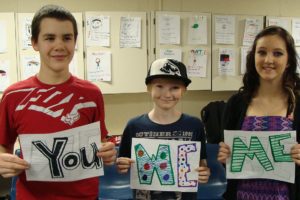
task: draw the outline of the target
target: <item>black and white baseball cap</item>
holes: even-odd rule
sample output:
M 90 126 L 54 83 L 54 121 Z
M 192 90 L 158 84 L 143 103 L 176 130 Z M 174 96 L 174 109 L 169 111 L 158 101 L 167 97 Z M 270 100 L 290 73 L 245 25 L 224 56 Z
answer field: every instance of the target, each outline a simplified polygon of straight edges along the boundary
M 168 59 L 164 58 L 162 59 L 158 59 L 156 60 L 151 64 L 147 74 L 147 76 L 145 80 L 146 85 L 150 83 L 152 79 L 159 78 L 171 78 L 183 81 L 186 87 L 191 83 L 191 81 L 188 77 L 187 74 L 186 67 L 183 63 L 173 59 Z

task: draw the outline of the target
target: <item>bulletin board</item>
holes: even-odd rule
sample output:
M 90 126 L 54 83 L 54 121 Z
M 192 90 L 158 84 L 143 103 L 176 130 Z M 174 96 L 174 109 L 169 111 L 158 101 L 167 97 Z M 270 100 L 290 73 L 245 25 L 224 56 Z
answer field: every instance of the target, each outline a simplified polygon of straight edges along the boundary
M 239 89 L 242 85 L 242 80 L 243 74 L 241 66 L 242 62 L 246 62 L 241 58 L 242 52 L 242 47 L 250 48 L 253 42 L 248 41 L 249 44 L 245 45 L 243 41 L 245 32 L 246 25 L 246 21 L 258 21 L 262 23 L 262 27 L 263 29 L 264 20 L 263 16 L 236 15 L 232 15 L 214 14 L 212 18 L 212 67 L 212 91 L 235 91 Z M 226 64 L 226 59 L 222 53 L 225 49 L 229 49 L 231 52 L 230 59 L 232 59 L 232 56 L 235 57 L 231 72 L 230 70 L 224 73 L 221 69 L 226 69 L 220 60 L 224 59 Z M 216 20 L 220 22 L 224 16 L 229 17 L 229 19 L 234 19 L 232 24 L 225 20 L 224 30 L 220 31 L 215 29 L 220 29 L 220 26 L 216 24 Z M 225 27 L 233 26 L 234 33 L 232 33 Z M 225 32 L 222 44 L 222 34 L 215 34 Z M 233 34 L 232 38 L 226 36 L 231 34 Z M 250 30 L 251 33 L 254 30 Z M 226 75 L 227 72 L 230 75 Z M 249 37 L 249 33 L 247 36 Z
M 187 67 L 189 77 L 192 81 L 188 88 L 190 90 L 211 90 L 211 13 L 191 12 L 176 12 L 158 11 L 160 12 L 151 13 L 151 27 L 153 36 L 151 42 L 152 50 L 149 52 L 153 52 L 156 59 L 169 56 L 176 59 L 180 55 L 181 59 L 177 59 L 182 61 Z M 174 27 L 167 28 L 170 20 L 170 24 L 175 21 L 179 22 L 178 28 Z M 173 33 L 178 34 L 177 42 L 175 41 L 176 37 Z M 170 38 L 173 38 L 171 42 Z
M 40 66 L 40 62 L 39 53 L 35 51 L 32 47 L 31 42 L 31 23 L 34 13 L 17 13 L 17 36 L 18 46 L 17 50 L 18 54 L 18 59 L 17 59 L 19 71 L 19 80 L 23 80 L 35 74 L 39 71 Z M 78 31 L 78 35 L 77 40 L 76 47 L 73 59 L 69 66 L 69 69 L 72 74 L 81 78 L 84 78 L 84 70 L 83 47 L 83 36 L 82 17 L 82 13 L 72 13 L 77 21 Z
M 148 16 L 146 12 L 87 12 L 84 14 L 85 32 L 85 70 L 85 79 L 92 81 L 99 87 L 104 94 L 129 93 L 135 93 L 146 92 L 145 79 L 147 73 L 148 59 L 147 50 L 148 52 L 148 29 L 147 24 Z M 127 46 L 124 42 L 124 35 L 129 40 L 135 40 L 137 35 L 139 35 L 140 40 L 138 40 L 136 45 Z M 98 20 L 100 24 L 92 26 L 92 22 Z M 94 37 L 95 44 L 91 43 Z M 98 36 L 101 35 L 102 39 L 99 40 Z M 137 22 L 131 24 L 130 21 Z M 98 40 L 102 41 L 98 45 Z M 102 28 L 97 29 L 98 25 Z M 124 29 L 128 30 L 125 33 Z M 109 30 L 104 32 L 103 30 Z
M 17 75 L 16 52 L 15 28 L 15 17 L 14 13 L 0 13 L 0 32 L 1 30 L 0 37 L 0 89 L 0 93 L 2 93 L 10 84 L 15 83 L 18 79 Z

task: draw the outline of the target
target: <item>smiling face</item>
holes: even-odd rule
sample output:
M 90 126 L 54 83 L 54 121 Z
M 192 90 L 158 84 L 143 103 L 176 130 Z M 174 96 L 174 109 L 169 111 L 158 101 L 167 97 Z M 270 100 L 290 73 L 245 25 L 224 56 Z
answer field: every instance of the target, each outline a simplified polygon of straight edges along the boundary
M 32 40 L 32 45 L 34 49 L 40 53 L 41 64 L 41 68 L 40 73 L 43 73 L 51 75 L 68 75 L 69 71 L 68 67 L 73 57 L 75 48 L 75 39 L 73 26 L 71 22 L 67 20 L 58 20 L 54 18 L 43 18 L 40 25 L 40 30 L 37 41 Z
M 181 98 L 186 88 L 183 82 L 179 80 L 176 80 L 164 78 L 154 78 L 148 86 L 148 90 L 150 91 L 152 99 L 155 105 L 155 107 L 164 110 L 170 110 L 174 108 Z
M 281 82 L 283 74 L 286 69 L 288 65 L 288 54 L 285 42 L 280 36 L 276 35 L 270 35 L 262 37 L 261 38 L 257 40 L 257 43 L 255 51 L 255 64 L 256 70 L 260 77 L 260 82 L 265 81 L 277 82 Z

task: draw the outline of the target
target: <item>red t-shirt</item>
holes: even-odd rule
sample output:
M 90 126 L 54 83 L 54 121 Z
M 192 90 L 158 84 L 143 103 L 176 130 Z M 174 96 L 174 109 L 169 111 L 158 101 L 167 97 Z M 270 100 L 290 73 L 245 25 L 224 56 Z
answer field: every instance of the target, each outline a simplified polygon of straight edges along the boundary
M 105 138 L 107 134 L 104 118 L 104 104 L 102 94 L 98 87 L 87 81 L 71 76 L 69 80 L 62 84 L 56 85 L 49 85 L 41 83 L 35 76 L 12 85 L 4 92 L 0 105 L 0 145 L 8 146 L 13 145 L 18 135 L 23 134 L 39 134 L 56 132 L 100 121 L 101 138 Z M 70 182 L 48 182 L 26 181 L 25 173 L 22 173 L 17 183 L 17 199 L 53 199 L 57 200 L 61 199 L 65 200 L 78 199 L 96 199 L 98 194 L 98 178 L 90 178 L 78 181 Z

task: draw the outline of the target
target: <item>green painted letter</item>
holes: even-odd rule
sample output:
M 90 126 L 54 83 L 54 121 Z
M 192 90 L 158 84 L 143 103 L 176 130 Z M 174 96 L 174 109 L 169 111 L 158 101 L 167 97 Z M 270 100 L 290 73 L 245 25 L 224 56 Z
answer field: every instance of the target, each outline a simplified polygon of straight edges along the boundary
M 238 137 L 234 138 L 233 140 L 232 157 L 231 168 L 231 172 L 241 172 L 244 164 L 245 158 L 246 156 L 250 158 L 252 161 L 254 158 L 254 156 L 256 156 L 259 162 L 267 172 L 268 171 L 274 170 L 273 166 L 266 153 L 260 141 L 257 136 L 252 136 L 250 140 L 250 147 L 248 148 L 246 144 Z

